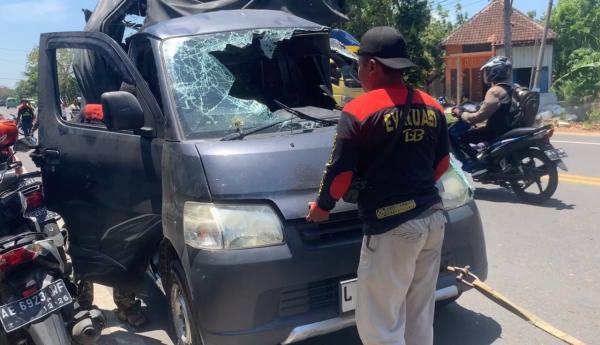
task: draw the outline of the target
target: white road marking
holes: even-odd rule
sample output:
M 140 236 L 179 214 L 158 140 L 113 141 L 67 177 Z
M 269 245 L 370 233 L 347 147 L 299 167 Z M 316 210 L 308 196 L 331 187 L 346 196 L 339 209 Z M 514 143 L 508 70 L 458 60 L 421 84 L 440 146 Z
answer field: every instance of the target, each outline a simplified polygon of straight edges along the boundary
M 589 142 L 571 141 L 553 140 L 550 142 L 555 143 L 562 143 L 573 144 L 590 145 L 600 145 L 600 143 Z
M 557 136 L 572 136 L 591 137 L 600 137 L 600 133 L 596 132 L 564 132 L 555 130 L 554 135 Z

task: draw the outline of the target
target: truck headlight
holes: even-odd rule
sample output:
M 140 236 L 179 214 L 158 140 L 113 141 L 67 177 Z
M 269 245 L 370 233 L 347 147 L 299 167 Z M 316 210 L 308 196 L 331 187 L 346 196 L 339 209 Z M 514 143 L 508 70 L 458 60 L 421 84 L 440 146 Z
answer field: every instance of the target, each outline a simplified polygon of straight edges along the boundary
M 444 174 L 437 182 L 437 186 L 445 209 L 448 210 L 456 208 L 464 205 L 472 199 L 474 188 L 470 180 L 468 175 L 465 174 L 460 166 L 460 163 L 455 158 L 451 157 L 449 169 Z
M 274 245 L 283 243 L 283 228 L 278 216 L 269 205 L 248 205 L 218 204 L 194 202 L 186 202 L 184 206 L 184 238 L 186 244 L 198 249 L 239 249 Z

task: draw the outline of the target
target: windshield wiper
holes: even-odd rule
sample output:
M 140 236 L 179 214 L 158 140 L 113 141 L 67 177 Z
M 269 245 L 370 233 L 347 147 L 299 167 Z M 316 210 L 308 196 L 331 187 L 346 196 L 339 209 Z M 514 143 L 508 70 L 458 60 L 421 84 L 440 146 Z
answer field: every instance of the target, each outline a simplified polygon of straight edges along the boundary
M 238 140 L 242 140 L 245 136 L 253 134 L 270 128 L 290 120 L 288 119 L 284 119 L 286 120 L 282 120 L 262 126 L 251 129 L 245 132 L 235 132 L 227 135 L 222 138 L 221 141 Z
M 269 124 L 251 129 L 245 132 L 237 132 L 231 133 L 227 135 L 220 139 L 221 141 L 240 140 L 249 135 L 266 130 L 282 123 L 289 121 L 289 119 L 286 119 L 278 121 Z M 294 116 L 304 120 L 312 121 L 332 125 L 337 124 L 337 120 L 326 119 L 314 117 L 289 107 L 282 103 L 276 100 L 273 101 L 282 109 L 286 111 Z
M 274 100 L 274 104 L 275 102 L 280 108 L 301 119 L 310 121 L 319 122 L 323 124 L 327 124 L 332 125 L 337 124 L 337 121 L 335 120 L 319 118 L 312 116 L 292 108 L 280 102 L 281 101 Z

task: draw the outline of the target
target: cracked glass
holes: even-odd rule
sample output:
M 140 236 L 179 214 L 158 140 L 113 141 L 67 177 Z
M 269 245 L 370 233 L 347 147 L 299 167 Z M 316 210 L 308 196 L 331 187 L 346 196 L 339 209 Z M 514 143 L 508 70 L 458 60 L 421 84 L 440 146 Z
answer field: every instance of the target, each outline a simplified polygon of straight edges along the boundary
M 251 74 L 248 69 L 262 68 L 265 59 L 272 60 L 279 43 L 292 37 L 297 29 L 268 29 L 227 32 L 203 35 L 173 38 L 165 41 L 162 48 L 175 102 L 186 137 L 194 134 L 238 131 L 263 125 L 279 120 L 265 104 L 249 96 L 231 95 L 234 84 L 245 92 L 237 92 L 251 95 L 253 83 L 244 84 L 245 80 L 237 80 L 230 69 L 243 63 L 249 64 L 239 74 Z M 217 56 L 217 52 L 227 52 L 230 66 L 226 66 Z M 253 53 L 246 58 L 234 58 L 250 52 Z M 258 79 L 254 76 L 248 78 Z

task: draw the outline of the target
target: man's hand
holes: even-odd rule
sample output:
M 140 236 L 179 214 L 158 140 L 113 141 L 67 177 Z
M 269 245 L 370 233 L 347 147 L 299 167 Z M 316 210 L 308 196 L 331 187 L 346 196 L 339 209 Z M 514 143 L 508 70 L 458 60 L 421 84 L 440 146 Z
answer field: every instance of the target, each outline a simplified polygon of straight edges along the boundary
M 310 202 L 308 206 L 309 206 L 309 211 L 307 216 L 306 217 L 306 221 L 309 222 L 316 222 L 314 223 L 327 221 L 329 218 L 329 212 L 323 210 L 319 208 L 316 202 Z
M 464 111 L 461 107 L 454 107 L 451 112 L 453 117 L 460 119 Z

